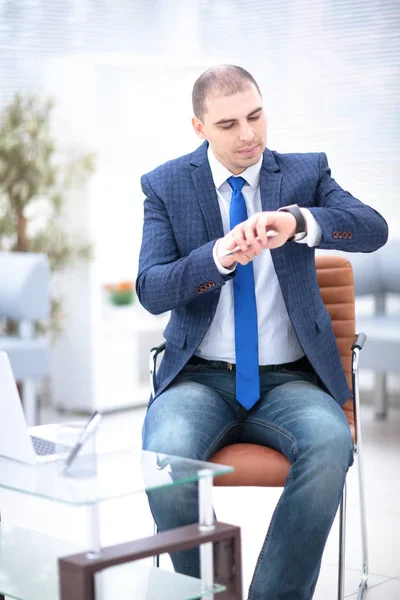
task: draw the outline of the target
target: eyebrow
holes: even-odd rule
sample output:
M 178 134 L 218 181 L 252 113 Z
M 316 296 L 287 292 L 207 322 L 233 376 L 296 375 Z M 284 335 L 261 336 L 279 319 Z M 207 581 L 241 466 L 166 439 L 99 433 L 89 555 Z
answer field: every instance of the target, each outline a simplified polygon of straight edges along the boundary
M 218 125 L 233 122 L 237 120 L 233 118 L 230 119 L 222 119 L 216 122 L 215 125 Z M 257 108 L 252 111 L 252 112 L 248 114 L 246 118 L 248 118 L 261 111 L 263 107 L 257 107 Z

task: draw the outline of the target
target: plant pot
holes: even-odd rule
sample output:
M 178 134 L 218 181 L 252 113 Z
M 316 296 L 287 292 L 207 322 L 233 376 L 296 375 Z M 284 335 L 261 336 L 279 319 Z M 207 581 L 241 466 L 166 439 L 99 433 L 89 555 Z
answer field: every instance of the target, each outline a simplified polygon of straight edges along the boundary
M 133 290 L 125 290 L 123 291 L 111 291 L 109 294 L 109 299 L 112 304 L 118 306 L 129 305 L 133 303 L 134 299 L 134 294 Z

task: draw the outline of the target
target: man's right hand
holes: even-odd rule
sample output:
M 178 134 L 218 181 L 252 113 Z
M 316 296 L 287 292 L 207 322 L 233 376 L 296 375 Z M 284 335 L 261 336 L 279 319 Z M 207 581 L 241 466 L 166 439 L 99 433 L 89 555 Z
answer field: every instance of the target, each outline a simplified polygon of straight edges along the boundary
M 294 217 L 291 213 L 279 211 L 263 211 L 254 215 L 245 221 L 239 224 L 218 241 L 217 252 L 218 259 L 222 267 L 229 269 L 234 267 L 236 263 L 246 265 L 251 261 L 265 249 L 270 249 L 280 247 L 290 238 L 294 235 L 296 228 L 296 221 Z M 231 251 L 236 247 L 241 249 L 229 256 L 223 256 L 224 252 Z M 274 230 L 278 234 L 273 237 L 268 237 L 267 231 Z
M 224 256 L 225 253 L 231 251 L 236 247 L 236 243 L 232 243 L 232 237 L 228 234 L 232 233 L 230 231 L 224 238 L 218 240 L 217 253 L 218 259 L 222 267 L 227 269 L 231 269 L 236 266 L 237 263 L 245 265 L 254 259 L 254 257 L 261 253 L 264 248 L 261 243 L 262 242 L 257 241 L 254 246 L 247 245 L 246 250 L 239 250 L 227 256 Z

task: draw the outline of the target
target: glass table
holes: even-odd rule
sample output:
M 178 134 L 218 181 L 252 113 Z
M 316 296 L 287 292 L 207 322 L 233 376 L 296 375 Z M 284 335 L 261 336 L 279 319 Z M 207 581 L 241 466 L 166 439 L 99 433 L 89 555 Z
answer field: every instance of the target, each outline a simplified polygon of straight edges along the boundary
M 109 588 L 115 589 L 124 575 L 124 596 L 118 593 L 118 600 L 129 598 L 152 600 L 190 600 L 198 598 L 213 598 L 217 593 L 219 598 L 241 599 L 241 575 L 240 528 L 214 521 L 211 496 L 213 477 L 233 471 L 231 467 L 133 449 L 116 452 L 102 452 L 87 457 L 88 463 L 86 471 L 70 476 L 62 475 L 60 461 L 37 465 L 33 467 L 0 457 L 0 487 L 21 494 L 29 495 L 68 505 L 88 507 L 91 534 L 90 547 L 84 550 L 74 544 L 0 522 L 0 596 L 24 600 L 92 600 L 96 599 L 95 582 L 99 572 Z M 198 481 L 199 499 L 199 522 L 145 538 L 101 548 L 99 537 L 99 505 L 104 501 Z M 182 550 L 200 546 L 201 575 L 199 579 L 161 570 L 148 564 L 134 561 L 168 552 Z M 217 543 L 220 565 L 217 569 L 212 547 Z M 217 570 L 218 582 L 213 579 Z

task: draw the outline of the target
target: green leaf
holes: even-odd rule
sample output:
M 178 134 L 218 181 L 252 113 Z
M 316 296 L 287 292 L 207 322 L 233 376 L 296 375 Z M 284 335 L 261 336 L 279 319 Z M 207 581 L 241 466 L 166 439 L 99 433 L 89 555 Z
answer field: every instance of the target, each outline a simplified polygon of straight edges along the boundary
M 60 158 L 66 154 L 68 149 L 59 148 L 51 130 L 52 113 L 54 105 L 53 99 L 35 94 L 22 95 L 17 93 L 9 104 L 0 112 L 0 250 L 11 250 L 17 247 L 17 243 L 25 250 L 33 252 L 43 252 L 48 256 L 52 272 L 55 273 L 80 260 L 90 260 L 92 256 L 92 248 L 88 241 L 75 234 L 68 231 L 63 224 L 63 213 L 67 199 L 65 192 L 72 186 L 82 185 L 94 170 L 95 157 L 93 153 L 74 153 L 73 158 L 65 162 Z M 62 300 L 53 298 L 52 315 L 49 324 L 41 324 L 45 329 L 49 327 L 51 331 L 58 332 L 62 326 L 63 315 L 61 308 Z

